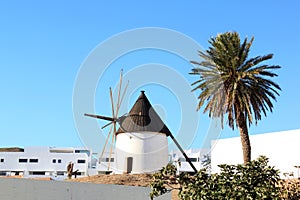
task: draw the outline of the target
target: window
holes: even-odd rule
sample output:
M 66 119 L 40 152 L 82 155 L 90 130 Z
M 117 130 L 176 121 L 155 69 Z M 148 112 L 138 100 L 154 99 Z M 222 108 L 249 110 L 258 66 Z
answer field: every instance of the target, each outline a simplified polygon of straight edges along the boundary
M 88 155 L 89 157 L 90 155 L 90 151 L 88 150 L 75 150 L 75 153 L 84 153 Z
M 57 175 L 60 176 L 64 176 L 65 172 L 64 174 L 64 171 L 57 171 Z
M 0 176 L 7 176 L 7 172 L 5 171 L 0 171 Z
M 38 163 L 38 159 L 30 159 L 29 162 L 32 163 Z
M 60 159 L 54 159 L 53 158 L 52 163 L 61 163 L 63 161 Z
M 29 175 L 44 175 L 47 173 L 44 171 L 31 171 L 30 170 Z
M 4 162 L 4 158 L 1 158 L 0 161 L 2 164 Z
M 23 175 L 23 172 L 19 171 L 12 171 L 10 175 L 12 176 L 16 176 Z
M 85 176 L 85 172 L 77 172 L 77 175 L 80 176 Z
M 109 162 L 109 158 L 103 158 L 102 157 L 101 162 Z M 114 158 L 110 158 L 110 162 L 114 162 Z
M 78 164 L 82 164 L 86 162 L 85 160 L 80 159 L 78 160 L 77 161 Z
M 28 159 L 20 158 L 19 161 L 19 163 L 27 163 Z
M 191 162 L 198 162 L 198 158 L 189 158 Z M 179 157 L 179 161 L 182 162 L 187 162 L 187 160 L 186 159 L 181 157 L 180 159 Z
M 193 162 L 197 162 L 199 160 L 196 158 L 190 158 L 190 161 Z

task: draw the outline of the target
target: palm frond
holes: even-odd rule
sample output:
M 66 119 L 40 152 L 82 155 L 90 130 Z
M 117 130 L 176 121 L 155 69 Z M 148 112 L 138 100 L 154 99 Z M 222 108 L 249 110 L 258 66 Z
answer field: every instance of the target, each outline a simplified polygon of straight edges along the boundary
M 227 32 L 210 39 L 209 42 L 211 46 L 204 52 L 200 51 L 198 52 L 201 62 L 191 61 L 195 66 L 190 73 L 192 75 L 198 75 L 199 79 L 192 83 L 193 88 L 192 91 L 200 90 L 199 100 L 197 110 L 203 108 L 204 113 L 208 112 L 210 117 L 219 117 L 223 121 L 225 114 L 227 117 L 227 124 L 233 129 L 238 126 L 237 121 L 240 116 L 244 116 L 250 126 L 253 122 L 257 123 L 261 119 L 262 115 L 266 116 L 268 111 L 272 112 L 273 108 L 273 101 L 276 101 L 276 96 L 279 96 L 280 86 L 269 79 L 278 75 L 272 71 L 281 68 L 279 65 L 273 65 L 261 64 L 262 62 L 273 58 L 273 54 L 270 54 L 248 58 L 251 46 L 254 40 L 253 36 L 250 41 L 246 38 L 241 42 L 239 34 L 235 32 Z

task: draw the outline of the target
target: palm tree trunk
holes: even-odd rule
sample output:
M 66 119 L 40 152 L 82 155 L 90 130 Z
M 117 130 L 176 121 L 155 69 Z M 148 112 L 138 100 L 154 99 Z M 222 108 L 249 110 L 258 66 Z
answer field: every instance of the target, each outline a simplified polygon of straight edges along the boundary
M 244 115 L 241 115 L 238 120 L 238 123 L 240 135 L 242 147 L 243 155 L 244 164 L 246 164 L 250 162 L 251 160 L 251 146 L 248 132 L 247 123 Z

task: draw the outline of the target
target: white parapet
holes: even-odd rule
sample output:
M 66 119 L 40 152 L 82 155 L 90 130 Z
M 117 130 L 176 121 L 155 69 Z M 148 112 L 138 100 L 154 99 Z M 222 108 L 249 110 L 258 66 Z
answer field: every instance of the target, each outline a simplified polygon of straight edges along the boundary
M 299 143 L 300 139 L 300 129 L 295 129 L 297 130 L 292 130 L 253 135 L 250 135 L 250 139 L 252 152 L 252 159 L 257 159 L 261 154 L 269 158 L 269 166 L 275 166 L 275 168 L 280 170 L 280 176 L 283 178 L 287 176 L 283 174 L 294 174 L 294 177 L 299 177 L 298 167 L 297 169 L 295 166 L 300 166 L 300 161 L 299 157 L 300 147 Z M 243 164 L 243 159 L 241 141 L 239 137 L 235 137 L 233 138 L 221 139 L 212 141 L 211 146 L 211 164 L 213 173 L 219 172 L 218 164 Z

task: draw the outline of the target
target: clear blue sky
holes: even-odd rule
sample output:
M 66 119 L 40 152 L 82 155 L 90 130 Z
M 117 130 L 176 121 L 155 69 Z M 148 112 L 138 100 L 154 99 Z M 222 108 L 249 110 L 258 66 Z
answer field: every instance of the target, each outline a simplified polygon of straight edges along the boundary
M 202 1 L 193 0 L 179 3 L 175 1 L 83 1 L 12 1 L 0 1 L 0 90 L 1 94 L 0 103 L 0 146 L 83 146 L 73 118 L 72 96 L 76 78 L 82 64 L 96 46 L 111 37 L 121 32 L 137 28 L 150 27 L 160 27 L 177 31 L 197 41 L 205 50 L 208 46 L 208 39 L 216 34 L 228 31 L 238 31 L 242 38 L 255 36 L 250 57 L 274 52 L 274 58 L 268 63 L 281 65 L 282 69 L 276 72 L 280 75 L 276 80 L 283 89 L 274 105 L 274 111 L 255 126 L 250 127 L 250 134 L 262 133 L 300 128 L 299 118 L 300 108 L 298 101 L 300 97 L 299 61 L 300 33 L 300 2 L 296 0 L 290 1 Z M 187 73 L 191 70 L 191 65 L 167 53 L 145 50 L 123 56 L 106 71 L 106 77 L 110 77 L 110 81 L 99 81 L 95 97 L 95 108 L 97 113 L 110 115 L 108 90 L 109 86 L 115 86 L 120 68 L 124 68 L 125 74 L 139 65 L 155 62 L 163 64 L 173 68 L 190 82 L 195 81 L 197 77 L 191 77 Z M 175 135 L 178 128 L 178 103 L 171 92 L 161 86 L 149 84 L 131 92 L 130 103 L 134 102 L 138 95 L 138 90 L 145 89 L 150 101 L 154 104 L 160 105 L 159 109 L 165 116 L 166 123 Z M 191 142 L 191 147 L 200 147 L 210 122 L 205 113 L 199 112 L 199 126 L 196 138 Z M 226 128 L 222 132 L 222 137 L 236 136 L 239 134 Z M 105 124 L 99 121 L 99 126 Z

